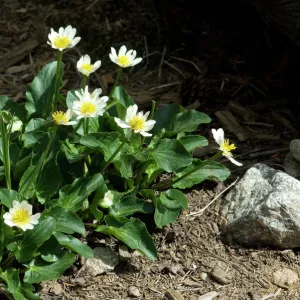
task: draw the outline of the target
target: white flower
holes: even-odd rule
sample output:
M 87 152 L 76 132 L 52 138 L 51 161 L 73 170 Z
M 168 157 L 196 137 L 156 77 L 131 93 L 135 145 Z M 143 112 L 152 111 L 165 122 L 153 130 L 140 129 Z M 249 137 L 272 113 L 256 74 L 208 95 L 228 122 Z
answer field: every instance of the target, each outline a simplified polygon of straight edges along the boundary
M 219 130 L 213 129 L 212 130 L 213 136 L 217 144 L 221 147 L 218 148 L 222 151 L 222 155 L 238 166 L 242 166 L 242 163 L 237 162 L 235 159 L 233 159 L 231 151 L 237 148 L 235 146 L 234 144 L 229 144 L 229 140 L 228 139 L 224 139 L 224 130 L 221 128 L 217 129 Z
M 88 88 L 88 86 L 86 86 L 84 91 L 82 88 L 80 92 L 76 91 L 75 93 L 79 99 L 78 101 L 74 101 L 72 109 L 75 114 L 77 115 L 77 119 L 92 117 L 102 116 L 105 110 L 104 109 L 106 106 L 109 99 L 109 97 L 105 96 L 99 98 L 99 96 L 102 92 L 102 88 L 95 89 L 93 93 L 89 93 Z
M 103 199 L 100 201 L 99 205 L 104 208 L 108 208 L 112 206 L 113 202 L 114 196 L 110 190 L 106 192 Z
M 14 226 L 18 227 L 25 231 L 28 229 L 33 229 L 35 224 L 36 226 L 40 217 L 40 213 L 38 213 L 34 215 L 32 215 L 32 205 L 31 205 L 26 201 L 19 202 L 19 201 L 14 200 L 13 203 L 13 207 L 9 209 L 9 212 L 8 212 L 3 215 L 4 221 L 7 225 L 11 227 Z
M 57 111 L 52 114 L 53 121 L 58 125 L 74 125 L 78 122 L 74 121 L 70 121 L 71 117 L 72 119 L 72 114 L 73 114 L 71 109 L 69 109 L 65 112 L 61 111 Z
M 16 120 L 14 121 L 13 122 L 11 128 L 11 133 L 18 131 L 21 131 L 22 130 L 23 122 L 20 120 Z M 9 124 L 8 127 L 10 126 Z
M 49 41 L 46 42 L 52 46 L 52 48 L 62 51 L 67 48 L 71 48 L 73 47 L 80 41 L 81 37 L 77 37 L 75 38 L 76 33 L 76 29 L 70 25 L 65 28 L 61 27 L 60 27 L 58 32 L 55 32 L 53 28 L 51 28 L 50 33 L 48 36 Z
M 83 75 L 88 76 L 92 73 L 96 71 L 101 65 L 101 61 L 99 60 L 97 61 L 93 64 L 91 64 L 91 60 L 89 55 L 85 55 L 81 57 L 77 63 L 77 67 L 78 71 L 82 73 Z
M 127 51 L 126 47 L 124 44 L 120 49 L 118 55 L 117 55 L 116 51 L 112 46 L 111 49 L 111 53 L 109 54 L 111 61 L 117 64 L 121 67 L 124 68 L 136 65 L 142 61 L 142 58 L 136 58 L 137 53 L 136 52 L 135 50 L 131 50 Z
M 116 123 L 122 128 L 131 128 L 135 133 L 139 133 L 145 137 L 149 136 L 153 135 L 149 133 L 146 131 L 150 131 L 153 128 L 156 121 L 152 120 L 147 120 L 148 115 L 149 116 L 150 112 L 146 112 L 143 116 L 143 112 L 136 112 L 138 111 L 138 107 L 136 104 L 128 107 L 126 112 L 125 121 L 122 121 L 122 120 L 118 118 L 114 118 Z

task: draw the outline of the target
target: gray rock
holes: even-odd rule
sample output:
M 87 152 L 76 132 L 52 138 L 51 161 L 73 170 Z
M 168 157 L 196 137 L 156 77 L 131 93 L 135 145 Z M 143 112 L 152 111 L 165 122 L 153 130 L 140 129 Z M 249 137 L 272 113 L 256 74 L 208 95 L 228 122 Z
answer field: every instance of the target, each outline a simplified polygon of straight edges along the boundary
M 141 295 L 139 289 L 135 286 L 130 286 L 128 290 L 128 295 L 132 297 L 140 297 Z
M 298 274 L 294 271 L 288 268 L 282 268 L 284 269 L 280 269 L 273 273 L 273 280 L 276 285 L 285 289 L 287 289 L 297 282 L 299 279 Z
M 228 239 L 232 239 L 243 245 L 252 246 L 274 246 L 281 249 L 299 247 L 300 245 L 300 182 L 287 174 L 273 169 L 263 164 L 257 164 L 248 170 L 240 181 L 236 185 L 226 197 L 222 212 L 223 217 L 227 218 L 227 223 L 224 225 L 223 232 Z
M 300 162 L 300 139 L 295 139 L 290 142 L 290 150 L 293 157 L 299 162 Z
M 86 260 L 85 265 L 85 269 L 88 274 L 92 276 L 94 276 L 114 270 L 114 268 L 118 265 L 119 261 L 118 255 L 114 251 L 109 248 L 103 247 L 97 247 L 93 249 L 94 254 L 94 258 L 90 258 Z
M 300 168 L 299 164 L 296 159 L 295 159 L 291 153 L 290 151 L 286 156 L 283 163 L 285 169 L 287 173 L 291 176 L 295 177 L 299 177 L 300 175 Z
M 131 259 L 131 255 L 126 245 L 121 244 L 119 247 L 119 255 L 120 261 L 129 261 Z
M 229 284 L 231 282 L 232 276 L 231 274 L 225 271 L 221 268 L 217 266 L 218 267 L 213 268 L 210 274 L 210 275 L 214 280 L 223 285 Z

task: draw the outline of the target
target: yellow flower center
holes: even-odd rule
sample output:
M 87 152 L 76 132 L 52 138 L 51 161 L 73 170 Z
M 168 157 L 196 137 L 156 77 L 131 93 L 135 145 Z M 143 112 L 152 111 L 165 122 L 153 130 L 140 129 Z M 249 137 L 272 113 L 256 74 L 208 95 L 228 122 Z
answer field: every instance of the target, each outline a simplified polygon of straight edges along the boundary
M 128 57 L 124 55 L 123 56 L 119 56 L 118 59 L 118 64 L 123 67 L 127 67 L 130 63 L 130 61 Z
M 234 144 L 229 144 L 229 140 L 227 139 L 225 139 L 221 146 L 222 151 L 226 154 L 231 154 L 231 151 L 237 148 L 235 146 Z
M 65 49 L 71 41 L 68 37 L 64 36 L 57 36 L 54 40 L 53 44 L 54 44 L 56 48 Z
M 29 214 L 27 210 L 23 208 L 19 208 L 19 209 L 15 211 L 15 212 L 12 216 L 12 222 L 17 225 L 24 225 L 29 223 L 30 219 L 30 218 Z
M 54 122 L 59 125 L 63 125 L 67 123 L 69 120 L 66 114 L 67 113 L 65 113 L 61 111 L 57 111 L 53 113 L 52 116 Z
M 81 68 L 85 71 L 89 73 L 92 71 L 93 67 L 93 65 L 89 64 L 82 64 Z
M 134 116 L 134 117 L 130 119 L 129 124 L 133 130 L 142 130 L 144 128 L 145 124 L 145 120 L 142 118 L 138 116 Z
M 96 104 L 94 103 L 88 102 L 84 102 L 81 104 L 80 111 L 82 115 L 87 115 L 94 114 L 96 111 Z

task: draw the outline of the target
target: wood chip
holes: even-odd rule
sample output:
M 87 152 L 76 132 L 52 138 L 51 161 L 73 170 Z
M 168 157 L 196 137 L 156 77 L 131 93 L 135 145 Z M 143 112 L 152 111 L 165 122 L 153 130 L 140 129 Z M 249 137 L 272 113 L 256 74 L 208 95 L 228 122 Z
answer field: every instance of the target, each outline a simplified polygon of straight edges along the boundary
M 31 51 L 37 47 L 40 43 L 37 39 L 30 39 L 18 45 L 12 49 L 10 51 L 0 58 L 0 72 L 4 72 L 6 70 L 10 67 L 13 66 L 18 63 L 26 57 Z
M 166 291 L 165 296 L 167 300 L 184 300 L 184 299 L 178 291 L 171 289 L 170 289 Z
M 236 102 L 231 100 L 228 104 L 228 108 L 236 114 L 243 118 L 246 121 L 255 121 L 257 117 L 257 116 L 254 111 L 247 107 L 244 107 L 240 105 L 240 104 Z

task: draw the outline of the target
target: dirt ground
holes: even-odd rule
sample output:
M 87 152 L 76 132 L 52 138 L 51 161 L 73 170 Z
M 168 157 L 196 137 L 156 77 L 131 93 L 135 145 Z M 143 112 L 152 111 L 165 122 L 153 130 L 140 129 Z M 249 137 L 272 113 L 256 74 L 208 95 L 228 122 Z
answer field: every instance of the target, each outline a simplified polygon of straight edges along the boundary
M 227 3 L 219 1 L 200 1 L 201 9 L 196 9 L 192 1 L 160 1 L 88 0 L 58 1 L 42 0 L 32 1 L 2 0 L 0 6 L 0 94 L 10 95 L 17 102 L 24 101 L 27 87 L 42 66 L 55 58 L 55 52 L 45 43 L 50 27 L 71 25 L 78 29 L 78 34 L 82 39 L 78 47 L 64 53 L 65 71 L 64 92 L 79 85 L 80 77 L 76 71 L 76 62 L 81 55 L 88 53 L 93 60 L 102 59 L 100 71 L 91 77 L 89 86 L 102 87 L 105 93 L 113 83 L 115 70 L 108 57 L 111 45 L 117 48 L 124 44 L 137 50 L 144 59 L 141 65 L 123 73 L 121 82 L 140 106 L 146 109 L 153 98 L 159 106 L 173 102 L 180 102 L 183 106 L 200 110 L 212 116 L 212 125 L 199 128 L 199 133 L 210 138 L 210 128 L 223 127 L 237 146 L 237 158 L 245 164 L 241 169 L 230 166 L 233 175 L 226 184 L 204 183 L 186 192 L 189 199 L 189 210 L 182 213 L 177 223 L 162 230 L 155 230 L 153 234 L 159 253 L 159 261 L 151 262 L 134 252 L 130 262 L 122 264 L 111 274 L 91 278 L 80 272 L 80 262 L 58 281 L 45 283 L 41 288 L 42 299 L 131 299 L 129 291 L 135 286 L 141 295 L 135 299 L 164 299 L 167 290 L 178 295 L 168 299 L 175 300 L 185 299 L 196 300 L 205 293 L 217 291 L 221 300 L 300 299 L 300 285 L 284 288 L 273 283 L 273 272 L 286 267 L 299 273 L 299 260 L 298 249 L 279 251 L 275 249 L 246 249 L 238 245 L 228 245 L 222 241 L 219 208 L 222 202 L 221 198 L 197 217 L 187 215 L 199 211 L 228 185 L 256 162 L 262 162 L 284 171 L 282 163 L 292 139 L 299 137 L 299 72 L 300 60 L 299 49 L 294 42 L 274 28 L 267 25 L 252 5 L 234 1 Z M 94 245 L 105 244 L 117 250 L 117 241 L 99 235 L 90 237 Z M 194 156 L 202 158 L 216 150 L 208 147 L 195 151 Z M 223 283 L 210 273 L 216 271 L 218 266 L 223 270 L 227 279 Z

